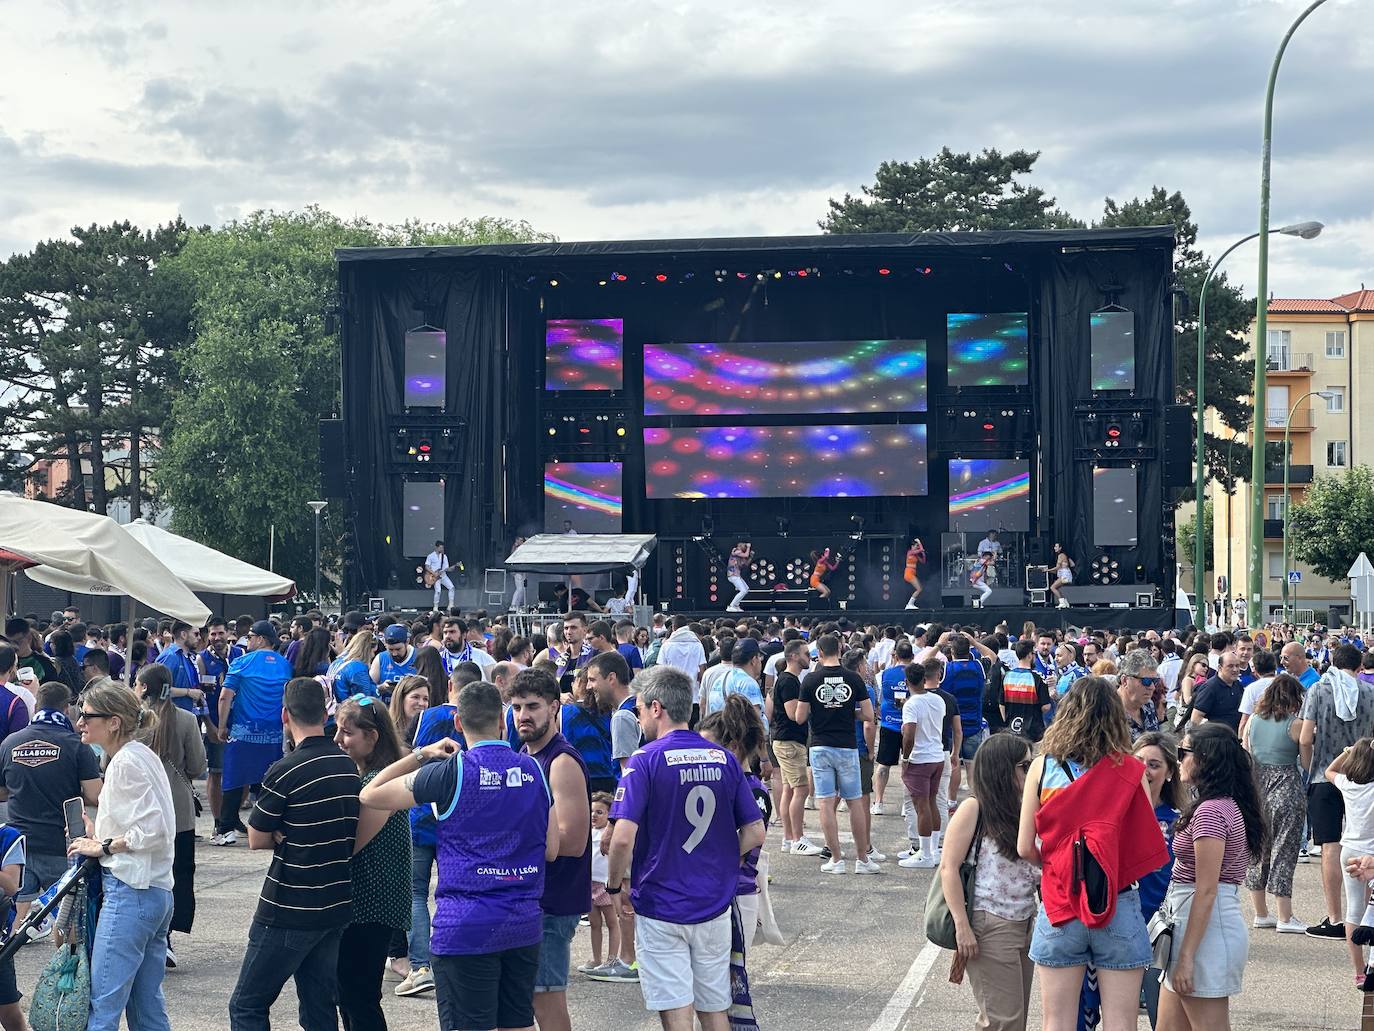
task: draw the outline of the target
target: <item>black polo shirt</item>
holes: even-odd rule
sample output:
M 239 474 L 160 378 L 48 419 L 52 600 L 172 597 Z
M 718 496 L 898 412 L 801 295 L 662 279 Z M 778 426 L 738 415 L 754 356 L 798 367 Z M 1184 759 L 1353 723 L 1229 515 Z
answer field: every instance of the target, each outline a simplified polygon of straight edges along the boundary
M 263 778 L 261 793 L 248 822 L 253 829 L 270 833 L 280 831 L 284 837 L 275 847 L 273 859 L 262 890 L 254 919 L 273 926 L 302 929 L 342 927 L 351 920 L 351 863 L 356 832 L 361 784 L 356 765 L 335 743 L 320 735 L 302 740 L 294 751 L 274 764 Z
M 1196 688 L 1193 699 L 1193 709 L 1202 712 L 1208 721 L 1220 722 L 1230 726 L 1232 730 L 1238 731 L 1240 718 L 1239 705 L 1244 693 L 1244 688 L 1238 679 L 1234 684 L 1227 684 L 1220 676 L 1214 675 Z

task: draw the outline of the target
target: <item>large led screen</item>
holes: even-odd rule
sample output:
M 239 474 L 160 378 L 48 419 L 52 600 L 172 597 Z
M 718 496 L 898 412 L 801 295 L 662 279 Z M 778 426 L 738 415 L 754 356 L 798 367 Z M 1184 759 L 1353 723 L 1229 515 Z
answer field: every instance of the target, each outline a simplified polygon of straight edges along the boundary
M 545 390 L 618 390 L 623 388 L 623 319 L 551 319 L 546 321 L 545 362 Z
M 1097 468 L 1093 469 L 1093 492 L 1094 546 L 1134 546 L 1138 544 L 1137 505 L 1137 471 L 1133 468 Z
M 434 542 L 446 538 L 443 531 L 444 511 L 444 484 L 439 481 L 407 481 L 403 483 L 402 542 L 402 551 L 405 556 L 426 556 L 432 551 Z
M 1028 531 L 1030 527 L 1030 480 L 1029 463 L 1024 460 L 973 460 L 955 459 L 949 461 L 949 518 L 951 531 L 976 532 L 990 530 Z
M 404 387 L 403 392 L 403 404 L 407 407 L 424 407 L 443 408 L 445 404 L 446 352 L 446 335 L 444 331 L 433 329 L 416 329 L 407 332 L 404 339 L 403 360 Z
M 1028 316 L 1024 313 L 950 313 L 946 315 L 948 350 L 948 386 L 953 387 L 1006 387 L 1027 385 L 1029 360 Z
M 1090 317 L 1091 367 L 1091 389 L 1095 391 L 1104 390 L 1135 390 L 1136 382 L 1134 328 L 1134 313 L 1129 311 L 1105 311 L 1092 313 Z
M 726 498 L 902 496 L 928 493 L 927 436 L 924 425 L 880 426 L 833 425 L 800 427 L 711 427 L 644 430 L 647 498 Z
M 924 340 L 871 340 L 863 341 L 778 341 L 774 342 L 645 344 L 644 353 L 644 411 L 646 415 L 760 415 L 916 412 L 927 411 L 927 348 Z
M 622 526 L 622 464 L 617 462 L 582 462 L 578 463 L 549 463 L 545 465 L 544 478 L 545 514 L 544 527 L 546 532 L 561 533 L 569 529 L 564 523 L 571 523 L 571 529 L 579 533 L 620 533 Z

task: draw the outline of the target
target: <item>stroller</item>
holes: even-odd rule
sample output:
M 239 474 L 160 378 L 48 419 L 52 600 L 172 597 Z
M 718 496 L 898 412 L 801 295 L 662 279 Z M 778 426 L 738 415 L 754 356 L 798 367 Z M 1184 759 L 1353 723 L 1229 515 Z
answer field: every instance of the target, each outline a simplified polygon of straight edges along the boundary
M 42 927 L 51 917 L 54 931 L 62 931 L 63 941 L 40 975 L 33 994 L 29 1020 L 34 1031 L 57 1031 L 61 1028 L 85 1027 L 90 1005 L 90 948 L 100 902 L 98 872 L 100 868 L 97 858 L 85 858 L 69 867 L 59 880 L 38 898 L 27 916 L 0 947 L 0 959 L 11 959 L 21 946 L 42 937 Z

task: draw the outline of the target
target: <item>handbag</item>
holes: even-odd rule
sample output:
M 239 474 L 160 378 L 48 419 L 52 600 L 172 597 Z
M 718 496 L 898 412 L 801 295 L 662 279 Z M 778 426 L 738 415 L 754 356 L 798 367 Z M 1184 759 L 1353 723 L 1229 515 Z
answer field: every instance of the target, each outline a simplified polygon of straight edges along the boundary
M 929 889 L 925 911 L 925 935 L 927 940 L 941 948 L 952 950 L 957 950 L 956 928 L 943 890 L 942 881 L 938 869 Z M 974 883 L 981 842 L 982 817 L 980 812 L 968 854 L 960 864 L 958 872 L 964 895 L 964 908 L 971 921 Z
M 28 1020 L 33 1031 L 84 1031 L 89 1020 L 91 987 L 89 960 L 84 943 L 85 919 L 85 886 L 74 892 L 65 922 L 66 938 L 40 974 L 34 991 Z
M 1167 901 L 1151 916 L 1147 926 L 1147 931 L 1152 951 L 1151 967 L 1159 970 L 1161 980 L 1170 963 L 1174 930 L 1174 922 L 1172 912 L 1166 912 Z

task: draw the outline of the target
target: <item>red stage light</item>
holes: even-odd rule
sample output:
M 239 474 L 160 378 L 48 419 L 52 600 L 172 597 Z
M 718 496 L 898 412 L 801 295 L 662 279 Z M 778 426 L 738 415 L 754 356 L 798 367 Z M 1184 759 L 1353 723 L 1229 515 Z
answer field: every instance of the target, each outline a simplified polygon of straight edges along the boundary
M 805 277 L 809 274 L 807 269 L 802 269 L 797 271 L 797 276 L 801 277 Z
M 1117 425 L 1110 425 L 1107 430 L 1107 436 L 1111 439 L 1118 439 L 1121 435 L 1121 428 Z
M 582 434 L 589 434 L 591 429 L 584 427 L 578 431 Z
M 655 276 L 656 281 L 661 283 L 667 281 L 668 275 L 660 273 Z
M 428 442 L 421 442 L 418 446 L 418 451 L 423 454 L 429 453 L 432 449 L 432 445 Z
M 878 274 L 881 276 L 887 276 L 891 274 L 891 270 L 887 268 L 883 267 L 878 269 Z
M 995 429 L 995 425 L 990 422 L 984 422 L 983 425 L 983 429 L 990 432 Z
M 738 279 L 744 279 L 748 278 L 748 274 L 744 272 L 737 272 L 736 275 Z

